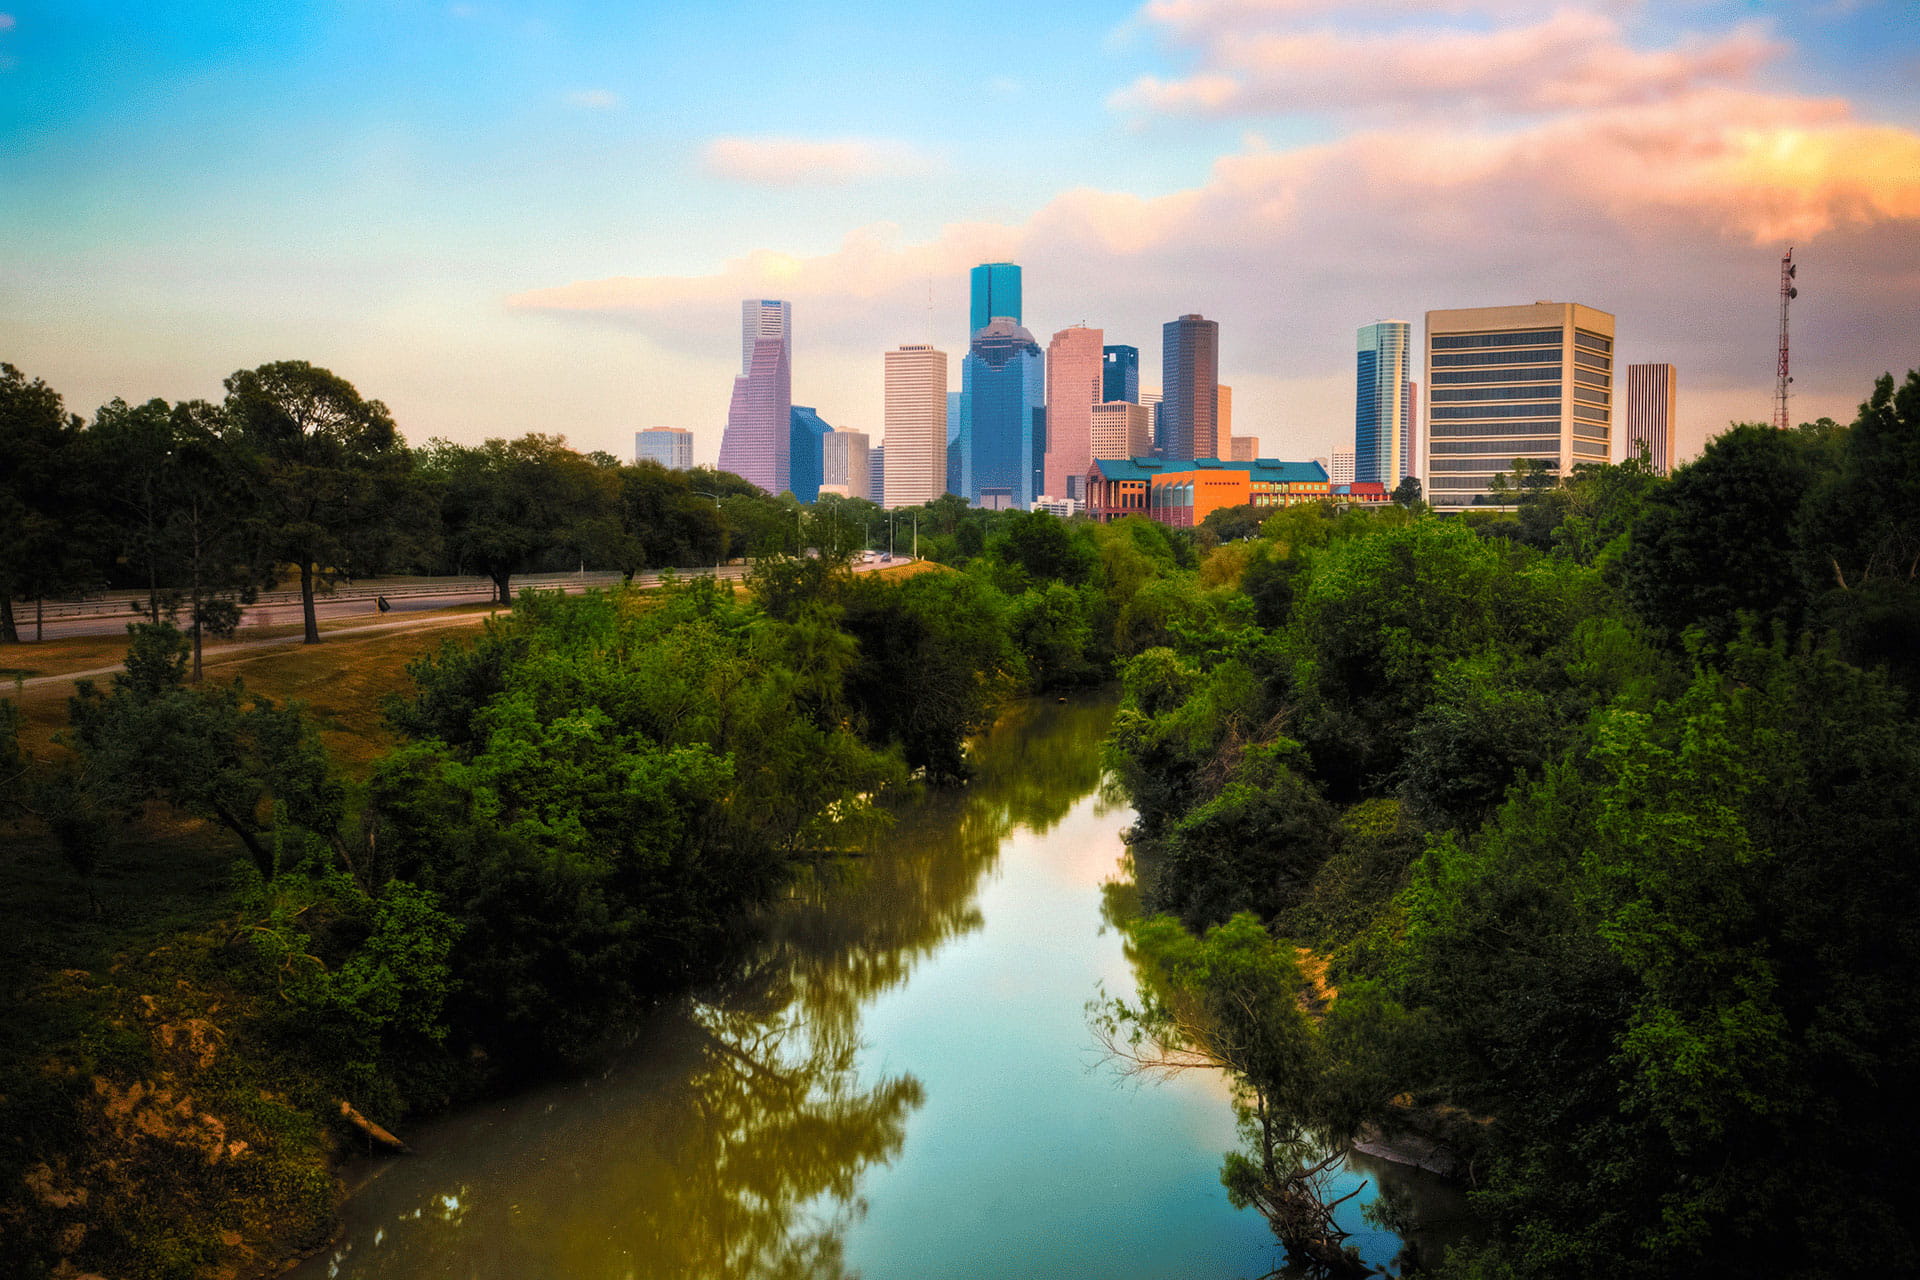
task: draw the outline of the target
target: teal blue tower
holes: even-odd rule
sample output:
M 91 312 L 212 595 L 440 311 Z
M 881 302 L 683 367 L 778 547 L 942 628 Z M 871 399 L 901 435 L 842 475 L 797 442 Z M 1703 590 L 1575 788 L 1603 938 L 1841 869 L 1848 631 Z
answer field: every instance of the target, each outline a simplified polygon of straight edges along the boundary
M 1022 283 L 1021 266 L 1011 263 L 988 263 L 975 266 L 971 272 L 971 301 L 969 335 L 976 333 L 998 317 L 1011 318 L 1018 326 L 1022 321 Z

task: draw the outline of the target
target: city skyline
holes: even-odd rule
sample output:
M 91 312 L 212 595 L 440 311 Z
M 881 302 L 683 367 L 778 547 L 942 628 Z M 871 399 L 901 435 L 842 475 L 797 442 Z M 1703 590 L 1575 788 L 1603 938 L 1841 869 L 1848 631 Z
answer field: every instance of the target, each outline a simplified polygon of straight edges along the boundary
M 1140 348 L 1166 316 L 1197 308 L 1232 335 L 1219 373 L 1267 455 L 1324 455 L 1351 429 L 1351 330 L 1378 317 L 1574 296 L 1620 317 L 1620 363 L 1672 362 L 1686 381 L 1675 451 L 1684 458 L 1729 421 L 1769 418 L 1777 261 L 1790 243 L 1803 270 L 1794 315 L 1795 419 L 1851 418 L 1864 384 L 1914 363 L 1913 264 L 1920 261 L 1920 95 L 1908 9 L 1891 3 L 1629 6 L 1586 0 L 1545 13 L 1487 0 L 1414 4 L 1368 17 L 1352 6 L 1192 0 L 1050 6 L 1014 50 L 956 14 L 882 22 L 858 54 L 833 37 L 866 10 L 803 5 L 743 20 L 697 11 L 581 12 L 551 3 L 458 3 L 392 12 L 353 7 L 0 3 L 0 137 L 11 179 L 0 193 L 0 289 L 9 361 L 56 387 L 86 416 L 111 397 L 207 398 L 232 370 L 290 357 L 328 366 L 389 405 L 408 438 L 474 441 L 539 426 L 616 453 L 645 422 L 685 423 L 710 464 L 725 416 L 732 311 L 742 297 L 784 297 L 805 310 L 809 346 L 793 395 L 863 429 L 881 420 L 874 354 L 911 341 L 953 346 L 976 264 L 1024 263 L 1023 316 L 1040 333 L 1083 322 Z M 862 85 L 859 96 L 818 94 L 821 66 Z

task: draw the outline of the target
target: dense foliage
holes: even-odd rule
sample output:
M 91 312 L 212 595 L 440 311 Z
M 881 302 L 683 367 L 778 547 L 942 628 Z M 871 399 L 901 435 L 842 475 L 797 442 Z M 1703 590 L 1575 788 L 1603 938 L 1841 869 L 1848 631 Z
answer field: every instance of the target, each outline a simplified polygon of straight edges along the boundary
M 1279 1223 L 1289 1181 L 1365 1123 L 1442 1142 L 1470 1175 L 1488 1232 L 1446 1264 L 1457 1276 L 1813 1276 L 1908 1272 L 1920 1265 L 1919 1184 L 1903 1146 L 1920 1099 L 1920 753 L 1915 701 L 1920 632 L 1920 373 L 1881 382 L 1852 427 L 1733 428 L 1668 480 L 1637 463 L 1580 469 L 1564 482 L 1521 475 L 1512 512 L 1452 520 L 1287 511 L 1238 553 L 1251 606 L 1215 635 L 1182 630 L 1131 660 L 1110 753 L 1140 812 L 1134 845 L 1152 918 L 1134 936 L 1162 986 L 1126 1017 L 1190 1051 L 1228 1057 L 1248 1042 L 1246 973 L 1266 974 L 1269 1033 L 1317 1058 L 1292 1120 L 1326 1146 L 1302 1149 L 1297 1128 L 1257 1127 L 1224 1176 Z M 1316 1037 L 1289 951 L 1323 959 L 1339 995 Z M 1225 977 L 1205 958 L 1232 940 L 1238 954 L 1270 958 Z M 1257 1066 L 1234 1064 L 1261 1099 L 1278 1095 Z M 1167 1011 L 1200 1010 L 1182 1027 Z

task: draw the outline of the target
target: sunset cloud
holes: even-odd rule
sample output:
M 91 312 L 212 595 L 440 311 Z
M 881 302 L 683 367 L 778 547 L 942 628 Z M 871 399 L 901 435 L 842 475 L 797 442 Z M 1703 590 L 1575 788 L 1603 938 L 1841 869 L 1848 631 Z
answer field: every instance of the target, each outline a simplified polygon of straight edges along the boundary
M 1393 108 L 1530 113 L 1591 109 L 1666 99 L 1703 86 L 1746 83 L 1757 69 L 1783 50 L 1759 25 L 1747 24 L 1715 37 L 1694 37 L 1668 49 L 1636 50 L 1612 16 L 1569 8 L 1530 25 L 1490 30 L 1430 28 L 1360 33 L 1323 29 L 1304 32 L 1237 33 L 1208 38 L 1198 71 L 1183 80 L 1144 76 L 1110 100 L 1117 109 L 1154 113 L 1220 115 Z
M 621 97 L 613 91 L 602 89 L 589 89 L 576 91 L 568 94 L 565 99 L 569 105 L 589 110 L 613 110 L 621 104 Z
M 715 138 L 703 151 L 703 165 L 710 174 L 742 183 L 773 186 L 836 185 L 921 171 L 928 167 L 924 158 L 904 143 L 869 139 L 836 139 L 818 140 L 784 137 L 731 137 Z

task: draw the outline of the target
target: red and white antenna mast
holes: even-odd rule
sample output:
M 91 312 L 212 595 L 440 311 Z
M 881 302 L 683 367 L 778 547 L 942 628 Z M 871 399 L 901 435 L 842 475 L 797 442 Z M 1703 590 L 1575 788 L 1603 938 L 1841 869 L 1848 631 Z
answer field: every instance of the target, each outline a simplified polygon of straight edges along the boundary
M 1790 374 L 1789 357 L 1789 304 L 1798 294 L 1794 284 L 1797 268 L 1792 259 L 1791 246 L 1781 261 L 1779 342 L 1776 391 L 1772 426 L 1783 430 L 1789 428 L 1789 386 L 1793 380 Z

